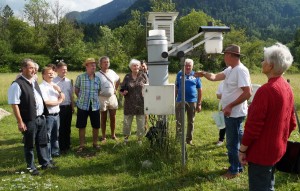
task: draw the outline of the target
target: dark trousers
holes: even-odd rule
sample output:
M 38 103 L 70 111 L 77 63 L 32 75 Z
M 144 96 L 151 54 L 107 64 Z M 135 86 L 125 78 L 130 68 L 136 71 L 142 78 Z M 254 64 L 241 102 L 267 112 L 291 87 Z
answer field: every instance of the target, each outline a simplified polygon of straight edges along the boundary
M 47 145 L 48 140 L 47 135 L 46 121 L 45 116 L 42 116 L 38 117 L 33 121 L 26 122 L 27 131 L 24 132 L 24 151 L 25 159 L 27 164 L 27 168 L 29 168 L 32 170 L 36 169 L 36 167 L 34 163 L 34 144 L 36 147 L 36 149 L 38 161 L 40 165 L 45 166 L 49 163 L 49 157 Z
M 219 130 L 219 141 L 222 141 L 223 142 L 225 138 L 226 131 L 226 127 L 224 128 Z
M 252 191 L 274 191 L 275 180 L 275 176 L 274 171 L 275 173 L 275 167 L 273 166 L 264 166 L 252 163 L 249 162 L 248 166 L 249 186 L 249 190 Z
M 71 141 L 70 142 L 71 136 L 70 138 L 71 132 L 71 128 L 72 114 L 72 110 L 71 105 L 62 105 L 64 106 L 60 106 L 60 112 L 59 114 L 60 118 L 59 137 L 59 147 L 61 151 L 65 151 L 70 149 Z

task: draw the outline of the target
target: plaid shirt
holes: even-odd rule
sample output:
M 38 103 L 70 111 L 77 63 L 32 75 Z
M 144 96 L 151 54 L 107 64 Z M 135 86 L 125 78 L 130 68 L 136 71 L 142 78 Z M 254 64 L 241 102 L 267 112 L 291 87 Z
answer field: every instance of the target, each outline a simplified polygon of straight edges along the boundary
M 77 107 L 83 110 L 88 111 L 91 103 L 92 111 L 100 110 L 99 93 L 101 89 L 101 83 L 100 78 L 95 75 L 94 74 L 94 79 L 91 80 L 86 72 L 77 77 L 75 84 L 75 88 L 77 88 L 79 89 L 79 93 L 77 101 Z

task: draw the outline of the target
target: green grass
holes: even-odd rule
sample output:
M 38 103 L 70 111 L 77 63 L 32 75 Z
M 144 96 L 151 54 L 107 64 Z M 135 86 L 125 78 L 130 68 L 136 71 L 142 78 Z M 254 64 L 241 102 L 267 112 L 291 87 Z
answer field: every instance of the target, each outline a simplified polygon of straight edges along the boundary
M 0 122 L 0 190 L 82 190 L 123 190 L 127 191 L 154 190 L 181 190 L 185 191 L 200 190 L 202 191 L 221 190 L 247 190 L 248 186 L 247 170 L 238 178 L 231 180 L 224 180 L 220 176 L 223 172 L 222 168 L 228 166 L 225 146 L 217 147 L 214 145 L 218 137 L 218 131 L 211 117 L 213 111 L 205 109 L 196 116 L 194 138 L 195 147 L 187 146 L 187 163 L 186 168 L 182 168 L 181 161 L 181 149 L 180 144 L 174 142 L 175 124 L 174 116 L 169 116 L 169 140 L 165 150 L 153 149 L 145 138 L 142 146 L 138 146 L 135 134 L 135 119 L 133 125 L 129 145 L 126 146 L 122 144 L 122 128 L 123 112 L 121 108 L 117 112 L 117 133 L 120 143 L 116 144 L 114 140 L 108 139 L 106 144 L 102 146 L 102 150 L 99 153 L 92 149 L 91 127 L 88 122 L 87 133 L 87 142 L 88 150 L 82 154 L 78 154 L 74 151 L 78 146 L 78 131 L 75 127 L 76 115 L 73 115 L 72 132 L 72 152 L 55 159 L 59 167 L 59 170 L 53 171 L 41 171 L 42 175 L 38 177 L 32 177 L 25 170 L 25 164 L 23 154 L 23 146 L 21 142 L 21 135 L 18 131 L 16 121 L 13 115 L 4 118 Z M 300 183 L 299 176 L 276 172 L 276 189 L 284 191 L 287 190 L 300 190 Z M 0 74 L 0 81 L 2 85 L 0 97 L 0 107 L 11 112 L 11 108 L 7 103 L 7 89 L 16 75 L 14 74 Z M 209 103 L 217 103 L 215 93 L 218 83 L 208 81 L 203 79 L 203 92 L 204 100 Z M 288 75 L 287 78 L 291 79 L 291 84 L 295 93 L 296 102 L 299 104 L 299 95 L 300 91 L 299 80 L 299 75 Z M 257 83 L 262 84 L 267 80 L 262 74 L 252 75 L 252 83 Z M 147 168 L 142 168 L 142 162 L 147 160 L 153 163 L 151 167 Z M 291 138 L 293 140 L 300 140 L 299 133 L 294 131 Z M 78 73 L 70 73 L 71 78 L 74 79 Z M 170 77 L 170 82 L 174 81 L 175 76 L 173 73 Z

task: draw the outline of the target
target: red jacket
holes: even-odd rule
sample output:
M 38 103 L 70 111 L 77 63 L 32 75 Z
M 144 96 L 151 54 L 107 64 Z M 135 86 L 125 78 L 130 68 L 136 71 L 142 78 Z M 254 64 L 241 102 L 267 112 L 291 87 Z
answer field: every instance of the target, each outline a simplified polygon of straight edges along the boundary
M 249 108 L 247 120 L 245 125 L 245 129 L 242 141 L 242 144 L 248 147 L 246 154 L 246 161 L 260 165 L 271 166 L 278 162 L 285 152 L 287 141 L 291 133 L 296 127 L 296 120 L 294 112 L 294 97 L 290 86 L 283 77 L 275 77 L 277 78 L 272 78 L 264 85 L 258 89 L 252 103 Z

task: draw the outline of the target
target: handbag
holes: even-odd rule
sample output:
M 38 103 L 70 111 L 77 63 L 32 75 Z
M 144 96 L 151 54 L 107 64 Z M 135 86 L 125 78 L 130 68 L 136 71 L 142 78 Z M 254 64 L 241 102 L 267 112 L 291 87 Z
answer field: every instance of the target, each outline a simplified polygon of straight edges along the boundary
M 215 123 L 219 129 L 224 129 L 225 127 L 224 113 L 221 111 L 220 112 L 221 108 L 221 104 L 219 102 L 218 111 L 219 112 L 215 112 L 212 114 L 212 118 L 213 118 Z
M 298 142 L 296 142 L 288 141 L 287 144 L 286 152 L 280 160 L 276 165 L 276 169 L 282 172 L 284 172 L 298 174 L 300 173 L 300 143 Z
M 286 152 L 276 165 L 276 169 L 282 172 L 292 173 L 296 174 L 300 174 L 300 143 L 298 142 L 288 141 L 287 144 Z M 299 129 L 299 133 L 300 133 L 299 120 L 296 110 L 296 107 L 294 107 L 295 115 L 296 115 L 297 125 Z

